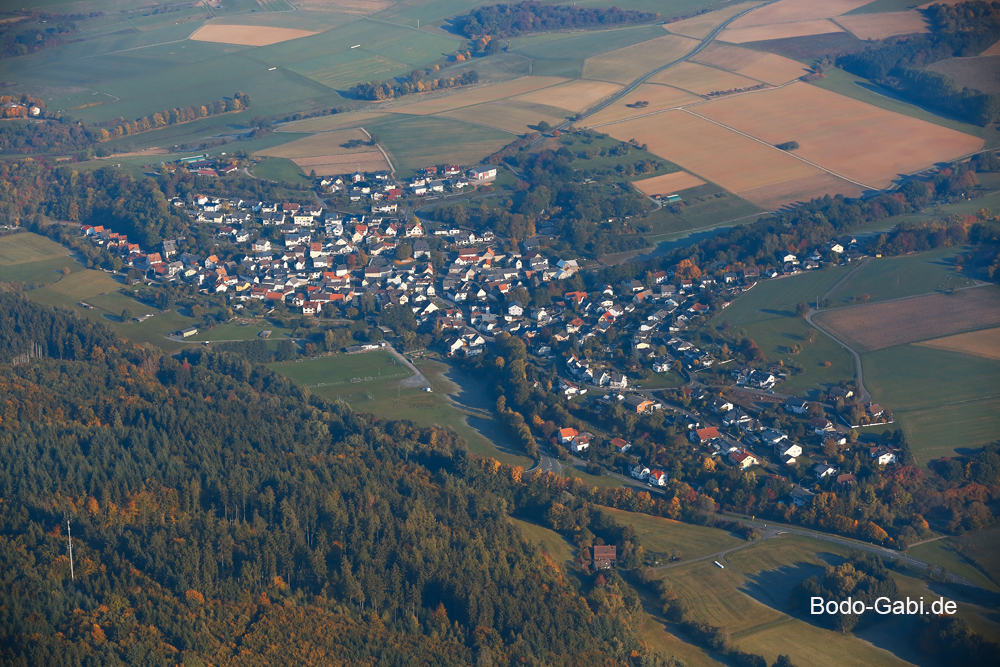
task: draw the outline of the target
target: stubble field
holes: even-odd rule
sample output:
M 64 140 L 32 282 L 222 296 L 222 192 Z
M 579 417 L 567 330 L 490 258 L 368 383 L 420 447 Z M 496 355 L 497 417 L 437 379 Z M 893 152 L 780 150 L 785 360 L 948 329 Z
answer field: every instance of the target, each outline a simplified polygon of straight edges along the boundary
M 780 1 L 754 11 L 731 24 L 731 28 L 741 28 L 781 23 L 795 22 L 834 17 L 867 4 L 872 0 L 824 0 L 820 2 L 813 0 L 780 0 Z
M 590 116 L 580 123 L 585 126 L 592 127 L 646 115 L 660 111 L 677 108 L 691 103 L 698 102 L 702 99 L 685 91 L 665 85 L 644 83 L 638 87 L 628 96 L 617 101 L 613 104 Z M 640 108 L 632 106 L 639 101 L 646 101 L 648 105 Z
M 666 24 L 664 28 L 672 33 L 693 38 L 702 39 L 706 37 L 718 26 L 731 17 L 759 3 L 755 2 L 746 2 L 723 9 L 711 12 L 680 21 Z
M 685 62 L 662 72 L 649 79 L 650 82 L 673 86 L 700 95 L 705 95 L 709 93 L 752 87 L 762 82 L 721 69 L 692 62 Z
M 565 83 L 567 79 L 559 77 L 529 76 L 506 82 L 479 87 L 469 90 L 462 90 L 431 99 L 422 99 L 422 95 L 412 95 L 413 103 L 403 103 L 391 109 L 396 112 L 420 115 L 428 115 L 478 105 L 516 96 Z
M 812 20 L 768 25 L 752 26 L 741 28 L 728 28 L 719 35 L 718 39 L 725 42 L 739 44 L 750 42 L 808 36 L 829 33 L 842 32 L 843 30 L 840 26 L 827 19 Z
M 881 40 L 898 35 L 915 34 L 929 32 L 929 25 L 923 15 L 916 11 L 912 10 L 903 12 L 890 12 L 878 14 L 864 14 L 838 17 L 834 21 L 861 39 Z
M 949 336 L 917 343 L 917 345 L 930 348 L 953 351 L 996 360 L 1000 360 L 1000 328 L 993 328 Z
M 585 61 L 583 69 L 583 77 L 587 79 L 601 80 L 624 84 L 629 83 L 654 67 L 650 64 L 664 64 L 681 57 L 693 50 L 698 44 L 697 40 L 675 35 L 667 35 L 661 37 L 592 57 Z
M 642 180 L 634 181 L 633 185 L 642 192 L 648 195 L 660 195 L 672 194 L 690 188 L 704 185 L 705 181 L 687 172 L 680 171 Z
M 735 46 L 713 42 L 704 50 L 692 58 L 692 62 L 713 66 L 774 85 L 781 85 L 807 74 L 806 67 L 802 64 L 784 57 Z
M 317 33 L 304 30 L 263 26 L 218 24 L 206 24 L 191 35 L 190 40 L 251 46 L 264 46 L 309 36 Z
M 370 136 L 360 129 L 349 129 L 318 134 L 300 139 L 276 147 L 258 151 L 258 155 L 290 159 L 305 172 L 315 171 L 319 175 L 335 175 L 358 169 L 374 171 L 390 168 L 384 156 L 377 148 L 365 145 L 354 148 L 347 148 L 342 144 L 354 140 L 368 141 Z
M 1000 291 L 989 287 L 957 291 L 951 294 L 939 293 L 884 303 L 838 309 L 821 313 L 814 320 L 859 350 L 873 351 L 904 344 L 938 338 L 966 331 L 1000 325 Z

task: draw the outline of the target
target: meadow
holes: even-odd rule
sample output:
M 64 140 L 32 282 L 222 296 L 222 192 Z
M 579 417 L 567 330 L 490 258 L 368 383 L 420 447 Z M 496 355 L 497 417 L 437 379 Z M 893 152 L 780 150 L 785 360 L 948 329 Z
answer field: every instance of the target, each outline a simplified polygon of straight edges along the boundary
M 509 134 L 498 130 L 444 118 L 415 117 L 377 126 L 381 145 L 385 148 L 398 172 L 404 176 L 424 166 L 450 162 L 461 164 L 476 164 L 484 157 L 510 142 L 514 138 Z
M 868 301 L 875 302 L 964 287 L 974 284 L 971 280 L 954 272 L 954 257 L 964 251 L 964 248 L 948 247 L 925 252 L 897 257 L 880 258 L 869 261 L 856 270 L 846 282 L 829 295 L 833 307 L 853 303 L 863 295 L 868 295 Z
M 370 352 L 355 354 L 338 353 L 313 359 L 300 359 L 295 361 L 275 363 L 270 365 L 273 370 L 307 387 L 336 387 L 336 391 L 345 395 L 369 391 L 368 384 L 373 383 L 380 386 L 379 379 L 403 379 L 412 375 L 412 371 L 400 364 L 392 354 L 384 350 Z
M 1000 585 L 1000 528 L 994 527 L 983 530 L 967 533 L 959 537 L 948 538 L 948 543 L 990 577 L 994 585 Z
M 565 569 L 565 564 L 572 561 L 575 548 L 558 533 L 550 529 L 528 521 L 515 518 L 511 518 L 512 523 L 520 529 L 524 537 L 550 555 L 553 560 L 561 569 Z
M 31 233 L 17 233 L 0 237 L 0 266 L 6 267 L 11 265 L 59 258 L 68 256 L 69 252 L 66 248 L 45 237 Z
M 653 552 L 665 554 L 674 553 L 683 559 L 699 558 L 743 544 L 745 540 L 721 529 L 694 525 L 644 514 L 602 507 L 600 511 L 613 517 L 619 524 L 632 526 L 647 554 Z
M 948 538 L 948 541 L 942 539 L 915 546 L 907 550 L 907 555 L 935 566 L 945 568 L 947 572 L 961 576 L 989 590 L 1000 591 L 997 585 L 988 578 L 976 565 L 950 546 L 949 542 L 962 540 L 964 538 Z M 981 532 L 988 534 L 988 531 L 975 531 L 968 534 L 975 540 Z

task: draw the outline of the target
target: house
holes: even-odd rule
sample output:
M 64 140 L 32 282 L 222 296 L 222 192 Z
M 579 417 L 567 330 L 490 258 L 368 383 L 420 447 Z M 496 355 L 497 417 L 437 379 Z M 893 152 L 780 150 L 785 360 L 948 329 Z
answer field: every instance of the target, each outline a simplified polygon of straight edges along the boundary
M 574 428 L 568 427 L 559 430 L 557 434 L 560 444 L 569 444 L 580 433 Z
M 655 468 L 648 474 L 647 482 L 652 486 L 656 486 L 661 487 L 666 486 L 668 479 L 668 475 L 664 472 Z
M 619 437 L 611 439 L 610 444 L 614 447 L 616 451 L 623 453 L 629 449 L 630 449 L 631 445 L 629 442 Z
M 689 434 L 689 438 L 693 443 L 702 444 L 721 437 L 716 427 L 706 427 L 708 428 L 698 429 L 693 431 Z
M 615 566 L 616 562 L 616 545 L 594 545 L 593 550 L 593 559 L 595 568 L 600 569 L 608 569 Z
M 792 490 L 789 495 L 794 505 L 801 507 L 809 503 L 815 496 L 816 494 L 800 486 L 795 486 Z
M 585 432 L 574 437 L 570 444 L 570 448 L 573 452 L 578 454 L 588 449 L 593 439 L 593 433 Z
M 726 399 L 718 397 L 709 402 L 709 408 L 713 410 L 716 413 L 727 413 L 734 409 L 734 405 Z
M 808 401 L 794 397 L 789 397 L 784 404 L 785 409 L 796 414 L 805 414 L 808 409 Z
M 735 450 L 729 454 L 729 461 L 742 470 L 755 465 L 759 465 L 760 462 L 758 458 L 752 454 L 743 450 Z
M 850 486 L 856 483 L 856 480 L 853 474 L 849 473 L 837 475 L 836 481 L 837 485 L 845 487 Z
M 617 373 L 612 373 L 609 380 L 609 387 L 616 389 L 626 389 L 628 382 L 627 376 L 623 374 Z
M 830 420 L 824 417 L 818 417 L 811 419 L 808 423 L 809 427 L 818 435 L 823 435 L 828 432 L 833 430 L 834 426 Z
M 768 445 L 774 446 L 782 441 L 788 439 L 787 435 L 774 429 L 765 429 L 760 435 L 761 440 Z
M 775 445 L 774 450 L 776 455 L 783 459 L 786 457 L 797 458 L 802 455 L 803 451 L 800 445 L 790 441 L 784 441 Z
M 729 410 L 723 417 L 723 424 L 726 426 L 730 426 L 735 425 L 744 427 L 749 424 L 754 420 L 740 408 Z
M 195 335 L 198 333 L 198 329 L 195 327 L 190 327 L 180 331 L 180 335 L 184 338 L 187 338 Z
M 640 463 L 635 465 L 630 468 L 630 474 L 633 478 L 641 480 L 646 480 L 651 472 L 649 468 Z
M 824 463 L 813 465 L 812 472 L 818 481 L 831 476 L 837 472 L 837 468 Z
M 871 403 L 866 409 L 869 416 L 874 419 L 879 417 L 884 414 L 884 409 L 877 404 Z
M 888 465 L 897 461 L 897 458 L 894 452 L 886 446 L 879 446 L 870 449 L 870 456 L 875 460 L 878 465 L 883 466 Z
M 623 403 L 627 410 L 636 414 L 642 414 L 654 410 L 655 402 L 641 395 L 634 394 L 627 397 Z
M 473 181 L 486 181 L 496 178 L 497 174 L 497 167 L 492 165 L 481 165 L 481 166 L 471 169 L 466 173 L 468 178 Z

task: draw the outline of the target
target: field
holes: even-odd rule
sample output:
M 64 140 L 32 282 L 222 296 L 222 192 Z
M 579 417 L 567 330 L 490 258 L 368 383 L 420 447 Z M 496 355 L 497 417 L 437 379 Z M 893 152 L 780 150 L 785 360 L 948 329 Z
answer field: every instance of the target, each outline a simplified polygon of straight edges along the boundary
M 821 34 L 839 32 L 843 30 L 838 24 L 826 19 L 813 20 L 738 28 L 728 28 L 721 33 L 718 38 L 720 41 L 737 44 L 760 41 L 817 35 Z
M 684 62 L 660 73 L 651 78 L 650 82 L 668 85 L 683 89 L 699 95 L 703 95 L 713 92 L 752 87 L 762 82 L 720 69 L 691 62 Z
M 989 287 L 956 291 L 952 293 L 938 293 L 882 303 L 824 311 L 815 318 L 820 324 L 859 351 L 873 351 L 903 344 L 943 337 L 952 334 L 1000 325 L 1000 290 Z
M 907 555 L 939 567 L 944 567 L 949 573 L 953 573 L 966 578 L 990 590 L 1000 590 L 988 577 L 960 553 L 951 548 L 946 540 L 939 540 L 912 547 L 907 551 Z M 950 538 L 949 542 L 953 540 L 959 540 L 963 538 Z
M 65 247 L 45 237 L 31 233 L 18 233 L 0 237 L 0 266 L 7 266 L 68 256 L 69 252 Z
M 577 80 L 564 83 L 540 90 L 519 95 L 515 99 L 521 101 L 530 102 L 558 107 L 573 112 L 581 112 L 621 89 L 621 85 L 603 82 Z
M 953 456 L 956 451 L 967 453 L 995 440 L 1000 429 L 1000 394 L 996 382 L 1000 369 L 1000 362 L 955 352 L 910 345 L 902 345 L 861 355 L 865 371 L 865 383 L 876 402 L 892 411 L 898 423 L 894 428 L 902 427 L 919 463 L 925 465 L 928 460 L 942 456 Z
M 745 2 L 733 6 L 680 21 L 666 24 L 664 27 L 671 33 L 693 38 L 702 39 L 706 37 L 718 26 L 726 20 L 756 4 L 761 4 L 756 2 Z
M 273 370 L 299 383 L 311 388 L 336 386 L 339 393 L 344 394 L 367 391 L 367 383 L 388 379 L 403 379 L 413 374 L 409 369 L 399 363 L 389 352 L 380 350 L 361 354 L 336 354 L 315 359 L 276 363 L 269 365 Z
M 553 126 L 561 124 L 568 116 L 564 109 L 514 100 L 504 100 L 443 112 L 440 117 L 458 120 L 477 125 L 483 125 L 515 134 L 523 134 L 529 132 L 530 128 L 543 121 Z
M 563 77 L 528 76 L 511 81 L 483 86 L 467 90 L 462 90 L 424 100 L 422 95 L 412 95 L 413 103 L 404 103 L 391 109 L 395 112 L 422 115 L 427 115 L 482 104 L 520 95 L 541 89 L 546 89 L 567 82 Z M 526 100 L 552 104 L 552 96 L 543 94 L 538 100 Z
M 642 192 L 648 195 L 655 195 L 659 194 L 663 195 L 672 194 L 690 188 L 706 184 L 703 180 L 692 175 L 686 172 L 675 172 L 673 173 L 633 182 L 633 185 Z
M 512 137 L 504 132 L 444 118 L 430 117 L 414 117 L 409 119 L 380 126 L 377 131 L 382 145 L 387 151 L 397 171 L 405 173 L 428 165 L 445 163 L 476 164 L 485 156 L 499 149 L 511 141 Z
M 251 46 L 264 46 L 294 39 L 310 36 L 317 33 L 304 30 L 263 26 L 241 25 L 232 25 L 213 23 L 203 26 L 193 33 L 189 39 L 196 41 L 200 41 Z
M 511 518 L 512 522 L 520 529 L 524 537 L 550 555 L 557 565 L 562 566 L 573 559 L 573 553 L 575 548 L 558 533 L 548 528 L 521 519 Z
M 772 208 L 788 202 L 828 193 L 849 191 L 855 186 L 828 176 L 821 170 L 767 144 L 739 134 L 686 111 L 669 111 L 655 115 L 629 120 L 602 128 L 616 138 L 625 141 L 633 138 L 648 145 L 649 151 L 674 163 L 704 179 L 715 183 L 764 208 Z M 806 177 L 823 177 L 803 182 Z M 803 191 L 802 183 L 809 186 Z
M 348 128 L 361 127 L 369 127 L 376 122 L 384 122 L 395 119 L 400 120 L 401 116 L 387 112 L 353 112 L 324 116 L 302 120 L 280 125 L 276 128 L 277 132 L 314 133 L 319 133 Z
M 304 172 L 315 171 L 318 176 L 340 174 L 357 169 L 368 171 L 385 170 L 390 168 L 384 156 L 377 148 L 365 145 L 353 148 L 344 147 L 345 143 L 356 140 L 368 141 L 371 137 L 361 129 L 351 129 L 316 134 L 272 148 L 258 151 L 257 155 L 289 159 Z
M 695 102 L 701 101 L 701 98 L 679 89 L 668 86 L 657 84 L 644 83 L 635 89 L 629 96 L 586 118 L 581 124 L 589 127 L 593 127 L 650 114 L 660 111 L 677 108 Z M 649 105 L 641 108 L 633 108 L 628 106 L 638 101 L 647 101 Z
M 828 295 L 834 307 L 855 302 L 856 297 L 867 295 L 872 302 L 920 295 L 938 291 L 966 287 L 974 284 L 971 280 L 954 272 L 954 258 L 963 248 L 950 247 L 898 257 L 872 259 L 859 266 L 845 283 Z
M 807 63 L 826 56 L 833 58 L 840 54 L 852 53 L 862 51 L 868 47 L 868 43 L 859 39 L 849 32 L 842 31 L 804 37 L 794 37 L 772 40 L 767 40 L 751 43 L 747 45 L 757 50 L 773 53 L 793 60 Z
M 295 163 L 290 160 L 282 158 L 265 158 L 258 164 L 254 166 L 252 172 L 257 178 L 279 182 L 300 183 L 306 184 L 310 182 L 305 177 L 301 170 Z
M 1000 528 L 996 527 L 984 530 L 966 533 L 960 537 L 948 538 L 948 542 L 966 558 L 972 561 L 980 569 L 989 575 L 995 584 L 1000 584 Z
M 681 57 L 693 50 L 698 44 L 697 40 L 675 35 L 667 35 L 589 58 L 585 62 L 583 69 L 583 78 L 627 84 L 654 68 L 651 64 L 661 65 Z
M 600 511 L 613 517 L 619 524 L 632 526 L 645 551 L 666 554 L 674 552 L 684 559 L 693 559 L 719 552 L 743 544 L 744 540 L 720 529 L 694 525 L 649 515 L 602 507 Z
M 1000 41 L 997 42 L 982 52 L 979 56 L 993 56 L 1000 55 Z
M 834 21 L 862 40 L 880 40 L 893 36 L 929 32 L 929 26 L 923 15 L 916 11 L 911 11 L 874 14 L 865 14 L 839 17 Z
M 977 151 L 984 145 L 982 139 L 894 113 L 802 83 L 795 83 L 781 88 L 743 96 L 714 100 L 697 108 L 700 114 L 771 144 L 794 140 L 800 144 L 794 153 L 844 177 L 877 189 L 888 187 L 899 175 L 909 173 Z
M 751 50 L 736 46 L 713 42 L 703 51 L 692 58 L 693 62 L 714 66 L 774 85 L 784 84 L 806 74 L 806 68 L 801 64 L 778 55 Z
M 960 87 L 968 87 L 987 93 L 995 94 L 1000 93 L 1000 55 L 966 58 L 950 58 L 933 63 L 926 68 L 949 77 L 955 80 Z
M 754 11 L 731 24 L 733 28 L 744 28 L 748 27 L 783 23 L 798 22 L 837 16 L 867 4 L 870 0 L 825 0 L 819 3 L 812 0 L 781 0 L 773 4 Z
M 1000 328 L 992 328 L 983 330 L 954 335 L 922 342 L 916 345 L 930 348 L 953 351 L 1000 361 Z

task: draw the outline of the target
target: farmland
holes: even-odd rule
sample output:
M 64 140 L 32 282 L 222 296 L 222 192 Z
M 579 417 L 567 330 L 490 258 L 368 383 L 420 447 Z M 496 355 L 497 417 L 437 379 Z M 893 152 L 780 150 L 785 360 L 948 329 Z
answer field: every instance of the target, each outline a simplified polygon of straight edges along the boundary
M 481 104 L 518 96 L 528 102 L 549 103 L 558 96 L 551 93 L 541 93 L 534 99 L 524 94 L 552 87 L 567 82 L 562 77 L 530 76 L 502 83 L 487 85 L 436 96 L 430 99 L 423 99 L 421 95 L 413 96 L 413 103 L 405 103 L 391 109 L 396 112 L 421 115 L 428 115 Z
M 723 9 L 711 12 L 677 22 L 669 23 L 664 26 L 671 33 L 693 38 L 702 39 L 706 37 L 719 25 L 729 18 L 745 10 L 759 2 L 746 2 Z
M 952 58 L 939 61 L 929 65 L 927 69 L 952 78 L 960 86 L 979 90 L 983 92 L 995 94 L 1000 92 L 1000 55 L 966 58 Z
M 650 114 L 660 111 L 677 108 L 690 103 L 700 101 L 699 97 L 679 89 L 663 85 L 646 83 L 637 87 L 629 97 L 620 99 L 613 104 L 595 114 L 588 116 L 582 124 L 593 127 Z M 634 105 L 638 101 L 645 101 L 649 104 L 638 109 Z
M 460 164 L 475 164 L 483 157 L 509 143 L 512 138 L 510 134 L 489 128 L 481 127 L 445 118 L 429 117 L 415 117 L 401 121 L 381 126 L 377 130 L 382 144 L 397 170 L 406 173 L 429 164 L 439 164 L 445 162 L 456 162 Z
M 719 35 L 720 41 L 736 44 L 759 41 L 808 36 L 836 32 L 840 32 L 844 29 L 832 21 L 824 19 L 813 20 L 738 28 L 728 28 Z
M 0 266 L 7 266 L 29 262 L 34 262 L 68 256 L 66 248 L 45 237 L 30 233 L 20 233 L 0 237 Z
M 721 69 L 691 62 L 685 62 L 653 76 L 649 81 L 672 86 L 700 95 L 704 95 L 713 92 L 752 87 L 762 82 L 742 76 Z
M 585 61 L 582 78 L 607 81 L 624 84 L 634 80 L 651 69 L 650 63 L 666 63 L 681 57 L 693 50 L 698 44 L 697 40 L 675 35 L 665 35 L 642 43 L 608 52 L 601 55 L 589 58 Z
M 925 347 L 952 351 L 996 360 L 1000 360 L 1000 328 L 993 328 L 983 330 L 954 335 L 922 342 L 916 344 Z
M 882 303 L 824 311 L 815 318 L 818 323 L 859 350 L 872 351 L 903 344 L 932 339 L 956 333 L 1000 325 L 1000 291 L 996 288 L 986 288 L 962 290 L 952 293 L 938 293 Z
M 915 10 L 901 12 L 892 12 L 877 14 L 864 14 L 838 17 L 835 22 L 859 38 L 866 40 L 871 39 L 875 40 L 884 39 L 898 35 L 924 33 L 929 31 L 929 26 L 924 16 Z
M 698 558 L 740 545 L 744 540 L 720 529 L 694 525 L 649 515 L 602 507 L 601 512 L 609 514 L 621 525 L 630 525 L 635 531 L 645 551 L 666 554 L 672 553 L 684 559 Z
M 813 2 L 809 0 L 780 0 L 780 1 L 755 11 L 739 19 L 732 24 L 732 28 L 738 28 L 806 21 L 834 17 L 867 4 L 869 0 L 826 0 L 821 3 Z
M 371 136 L 359 129 L 351 129 L 317 134 L 272 148 L 258 151 L 259 155 L 289 159 L 306 172 L 314 170 L 319 175 L 341 174 L 354 169 L 369 171 L 383 170 L 390 168 L 384 156 L 377 148 L 367 145 L 352 147 L 344 146 L 352 141 L 368 142 Z
M 692 175 L 686 172 L 675 172 L 673 173 L 648 179 L 639 180 L 633 183 L 636 188 L 642 192 L 649 195 L 660 195 L 672 194 L 690 188 L 706 184 L 703 180 Z
M 1000 528 L 994 528 L 968 533 L 960 537 L 952 538 L 948 540 L 962 555 L 973 562 L 976 566 L 987 574 L 996 585 L 1000 585 Z
M 317 33 L 298 29 L 245 25 L 232 25 L 216 23 L 211 23 L 200 28 L 191 35 L 189 39 L 196 41 L 200 41 L 251 46 L 264 46 L 294 39 L 310 36 Z
M 552 125 L 558 125 L 568 118 L 564 110 L 555 107 L 514 100 L 504 100 L 441 113 L 442 117 L 465 121 L 471 124 L 480 124 L 518 135 L 526 133 L 538 123 L 543 121 Z
M 692 62 L 713 66 L 774 85 L 783 84 L 805 75 L 806 70 L 802 64 L 774 54 L 764 53 L 736 46 L 714 42 L 692 58 Z
M 862 300 L 874 302 L 926 294 L 937 291 L 961 288 L 973 285 L 973 281 L 954 271 L 954 259 L 963 249 L 952 247 L 903 256 L 873 259 L 858 267 L 846 282 L 828 296 L 834 307 Z

